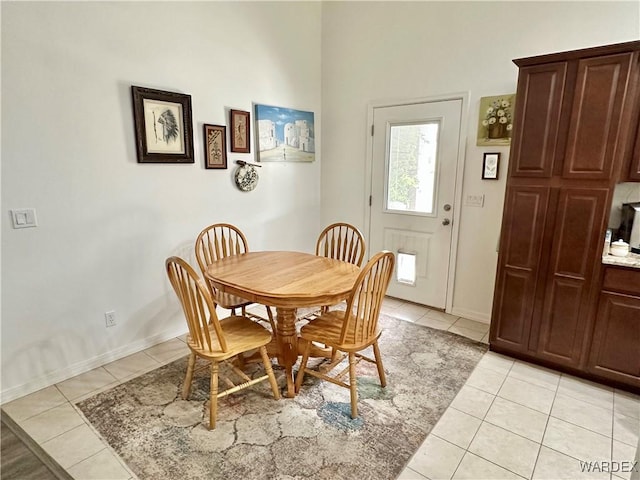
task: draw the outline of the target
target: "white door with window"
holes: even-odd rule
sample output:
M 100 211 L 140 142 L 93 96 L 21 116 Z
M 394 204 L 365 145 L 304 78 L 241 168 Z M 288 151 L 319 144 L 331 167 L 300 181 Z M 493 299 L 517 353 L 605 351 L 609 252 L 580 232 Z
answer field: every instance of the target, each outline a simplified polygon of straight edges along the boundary
M 373 131 L 371 177 L 371 188 L 368 250 L 370 254 L 385 249 L 396 253 L 396 271 L 388 289 L 388 295 L 441 309 L 446 308 L 451 249 L 456 178 L 459 155 L 463 98 L 451 99 L 404 105 L 373 107 Z

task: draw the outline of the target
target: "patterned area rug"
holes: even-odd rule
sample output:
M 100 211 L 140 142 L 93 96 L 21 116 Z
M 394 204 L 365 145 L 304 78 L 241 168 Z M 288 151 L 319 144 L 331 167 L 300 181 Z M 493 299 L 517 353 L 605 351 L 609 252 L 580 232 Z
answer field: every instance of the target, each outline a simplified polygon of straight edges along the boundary
M 142 480 L 205 479 L 395 479 L 458 392 L 487 349 L 487 345 L 451 333 L 417 325 L 382 315 L 380 320 L 383 328 L 380 346 L 388 383 L 386 388 L 380 388 L 375 365 L 362 361 L 358 367 L 359 418 L 351 420 L 348 390 L 307 375 L 299 396 L 274 401 L 267 381 L 219 400 L 217 427 L 213 432 L 206 429 L 208 417 L 209 371 L 206 367 L 196 373 L 191 395 L 188 401 L 181 400 L 180 394 L 187 357 L 140 376 L 126 383 L 77 404 L 85 416 Z M 276 366 L 280 386 L 284 386 L 284 378 Z

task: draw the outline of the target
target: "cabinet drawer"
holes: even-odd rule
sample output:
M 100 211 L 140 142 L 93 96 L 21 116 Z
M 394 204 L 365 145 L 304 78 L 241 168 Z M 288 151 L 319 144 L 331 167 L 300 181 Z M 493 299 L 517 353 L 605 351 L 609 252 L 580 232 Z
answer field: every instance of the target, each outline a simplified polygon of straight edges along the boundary
M 631 269 L 623 269 L 606 267 L 603 282 L 603 290 L 619 292 L 635 295 L 640 295 L 640 269 L 635 270 Z

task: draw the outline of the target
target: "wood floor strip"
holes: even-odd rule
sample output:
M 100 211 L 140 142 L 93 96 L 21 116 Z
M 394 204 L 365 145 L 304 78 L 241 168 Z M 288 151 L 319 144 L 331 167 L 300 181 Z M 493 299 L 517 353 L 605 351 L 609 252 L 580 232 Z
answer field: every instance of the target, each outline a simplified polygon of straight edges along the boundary
M 2 480 L 72 480 L 71 476 L 32 439 L 26 433 L 8 414 L 1 410 L 1 460 L 0 469 L 2 473 Z

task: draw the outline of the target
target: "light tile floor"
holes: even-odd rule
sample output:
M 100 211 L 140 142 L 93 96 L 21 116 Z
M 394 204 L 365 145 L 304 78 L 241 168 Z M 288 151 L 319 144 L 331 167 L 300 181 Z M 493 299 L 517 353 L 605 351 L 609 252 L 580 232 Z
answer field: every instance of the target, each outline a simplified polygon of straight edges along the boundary
M 488 351 L 432 431 L 398 478 L 402 480 L 473 479 L 579 479 L 640 480 L 640 472 L 632 471 L 634 461 L 639 461 L 640 415 L 640 397 L 493 353 Z M 76 408 L 75 403 L 183 356 L 188 352 L 182 336 L 7 403 L 1 407 L 77 480 L 125 480 L 137 478 L 102 439 Z M 487 343 L 488 325 L 388 297 L 383 306 L 383 312 L 401 319 L 460 334 Z M 600 462 L 599 467 L 618 471 L 588 473 L 581 470 L 581 462 Z

